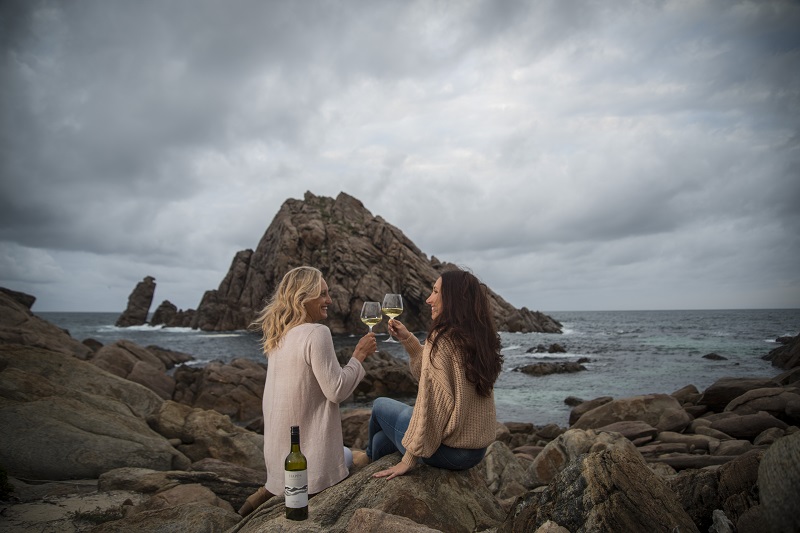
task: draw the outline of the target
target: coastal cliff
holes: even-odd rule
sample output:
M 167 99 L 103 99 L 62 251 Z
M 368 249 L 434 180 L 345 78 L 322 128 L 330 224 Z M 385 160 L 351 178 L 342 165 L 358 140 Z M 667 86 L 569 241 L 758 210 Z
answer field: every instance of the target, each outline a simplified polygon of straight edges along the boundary
M 430 313 L 425 302 L 435 281 L 441 272 L 454 266 L 428 257 L 399 229 L 367 210 L 359 200 L 342 192 L 335 199 L 306 193 L 303 200 L 289 199 L 284 202 L 255 249 L 239 251 L 233 259 L 229 270 L 217 289 L 206 292 L 193 315 L 191 327 L 209 331 L 246 330 L 284 275 L 291 268 L 304 265 L 317 267 L 323 272 L 333 301 L 326 324 L 333 333 L 352 333 L 365 331 L 358 317 L 363 301 L 381 300 L 386 293 L 401 293 L 405 304 L 402 320 L 410 330 L 419 331 L 428 329 Z M 561 333 L 561 324 L 547 315 L 524 308 L 517 309 L 489 289 L 492 307 L 498 329 L 513 332 L 538 332 Z M 385 323 L 378 326 L 376 331 L 385 331 Z

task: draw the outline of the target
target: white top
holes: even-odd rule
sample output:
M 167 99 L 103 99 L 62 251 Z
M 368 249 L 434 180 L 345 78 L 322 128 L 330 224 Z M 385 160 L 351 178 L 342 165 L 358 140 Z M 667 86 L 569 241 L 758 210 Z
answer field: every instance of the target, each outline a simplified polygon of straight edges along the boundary
M 308 462 L 308 494 L 315 494 L 339 482 L 350 474 L 344 460 L 342 431 L 339 403 L 349 397 L 363 378 L 365 372 L 360 362 L 353 357 L 344 368 L 337 361 L 330 331 L 325 325 L 312 323 L 296 326 L 286 333 L 279 347 L 268 353 L 268 367 L 262 404 L 264 419 L 264 454 L 267 471 L 266 489 L 277 496 L 284 493 L 284 460 L 290 449 L 290 426 L 300 426 L 300 447 Z

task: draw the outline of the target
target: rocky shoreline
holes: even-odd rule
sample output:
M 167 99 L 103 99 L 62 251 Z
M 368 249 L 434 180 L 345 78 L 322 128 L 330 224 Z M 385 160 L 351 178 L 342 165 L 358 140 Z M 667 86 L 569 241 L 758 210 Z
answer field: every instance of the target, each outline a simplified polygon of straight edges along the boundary
M 392 456 L 352 472 L 346 480 L 312 498 L 310 520 L 296 524 L 283 519 L 283 497 L 273 498 L 244 520 L 235 511 L 263 481 L 261 398 L 266 365 L 242 359 L 199 367 L 184 365 L 192 356 L 123 341 L 104 346 L 88 339 L 82 342 L 30 312 L 34 297 L 0 288 L 0 478 L 0 527 L 3 531 L 116 532 L 188 531 L 205 532 L 310 531 L 576 532 L 581 531 L 797 531 L 800 525 L 795 506 L 800 494 L 800 336 L 782 339 L 783 345 L 764 356 L 786 372 L 775 377 L 722 378 L 701 392 L 691 384 L 673 393 L 620 398 L 566 399 L 573 406 L 567 427 L 507 421 L 497 423 L 496 438 L 481 465 L 466 472 L 451 472 L 423 466 L 390 482 L 371 478 L 372 473 L 398 459 Z M 368 360 L 367 376 L 355 394 L 364 400 L 378 396 L 414 397 L 416 385 L 403 363 L 381 352 Z M 343 409 L 343 430 L 346 446 L 364 448 L 369 409 Z

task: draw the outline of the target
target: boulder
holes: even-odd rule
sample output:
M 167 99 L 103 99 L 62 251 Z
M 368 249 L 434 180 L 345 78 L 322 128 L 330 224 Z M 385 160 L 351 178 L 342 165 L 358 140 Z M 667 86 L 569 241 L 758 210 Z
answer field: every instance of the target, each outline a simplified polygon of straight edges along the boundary
M 697 404 L 700 399 L 702 395 L 694 385 L 687 385 L 677 391 L 673 392 L 671 395 L 682 404 Z
M 324 274 L 332 300 L 326 323 L 333 333 L 362 333 L 364 329 L 359 317 L 362 303 L 387 293 L 401 292 L 404 302 L 403 323 L 412 331 L 426 331 L 430 322 L 426 300 L 435 281 L 443 270 L 452 267 L 427 256 L 397 228 L 369 212 L 359 200 L 342 192 L 336 198 L 320 197 L 307 191 L 302 200 L 289 199 L 284 202 L 255 249 L 239 251 L 233 259 L 229 270 L 217 289 L 206 291 L 194 315 L 192 327 L 207 330 L 246 330 L 287 271 L 299 265 L 316 265 Z M 561 333 L 561 324 L 543 313 L 515 308 L 489 289 L 491 306 L 498 329 L 508 331 Z M 376 327 L 376 332 L 386 332 L 386 322 Z
M 247 424 L 262 417 L 262 400 L 267 369 L 267 363 L 243 358 L 237 358 L 226 364 L 219 361 L 214 361 L 201 368 L 183 365 L 177 368 L 174 373 L 176 384 L 173 399 L 177 402 L 196 408 L 211 410 L 227 415 L 234 421 Z
M 695 532 L 699 531 L 674 494 L 657 475 L 652 472 L 632 446 L 615 446 L 581 456 L 572 461 L 548 483 L 547 487 L 541 492 L 530 491 L 516 503 L 497 532 L 510 533 L 535 531 L 549 520 L 569 531 L 602 531 Z
M 355 448 L 362 450 L 367 447 L 369 436 L 369 429 L 368 425 L 371 414 L 371 409 L 363 409 L 342 409 L 341 414 L 342 428 L 344 445 L 348 447 Z
M 372 478 L 373 474 L 399 462 L 400 454 L 393 454 L 382 458 L 356 471 L 348 478 L 313 497 L 309 503 L 309 520 L 295 524 L 284 518 L 284 497 L 273 497 L 227 532 L 260 533 L 264 531 L 321 531 L 346 531 L 357 510 L 370 509 L 410 520 L 414 523 L 442 532 L 451 533 L 481 531 L 495 527 L 503 520 L 505 514 L 487 487 L 477 470 L 452 471 L 420 465 L 411 472 L 391 480 Z
M 638 420 L 646 423 L 661 431 L 682 431 L 691 422 L 691 418 L 682 408 L 679 402 L 671 396 L 664 394 L 652 394 L 650 395 L 636 396 L 612 401 L 599 406 L 583 414 L 571 427 L 577 429 L 599 428 L 616 422 Z
M 775 387 L 779 385 L 771 378 L 740 378 L 726 377 L 718 380 L 705 389 L 698 403 L 707 406 L 711 411 L 718 412 L 722 412 L 731 401 L 750 390 L 763 388 Z
M 148 416 L 159 409 L 162 401 L 156 394 L 142 386 L 113 375 L 77 358 L 41 349 L 14 345 L 0 345 L 0 426 L 0 463 L 13 475 L 31 479 L 52 479 L 97 478 L 102 472 L 123 466 L 136 466 L 161 470 L 184 469 L 189 467 L 190 461 L 163 437 L 152 430 L 146 422 Z
M 136 513 L 164 509 L 192 503 L 198 503 L 221 508 L 231 513 L 235 512 L 231 504 L 227 501 L 219 498 L 213 491 L 199 483 L 193 483 L 191 484 L 181 484 L 171 488 L 158 492 L 149 499 L 133 509 L 131 513 Z
M 574 361 L 570 361 L 566 362 L 541 362 L 529 364 L 514 369 L 514 371 L 536 376 L 542 376 L 557 373 L 573 373 L 585 370 L 587 370 L 586 367 L 579 363 Z
M 548 483 L 572 461 L 576 460 L 580 455 L 611 448 L 626 448 L 638 453 L 632 443 L 620 434 L 590 430 L 570 429 L 549 443 L 536 457 L 528 469 L 528 483 L 533 486 L 540 486 Z
M 181 442 L 175 447 L 193 462 L 208 458 L 217 459 L 259 471 L 265 471 L 263 452 L 263 436 L 235 425 L 231 421 L 230 417 L 212 410 L 205 410 L 191 407 L 171 401 L 165 401 L 159 410 L 149 420 L 150 425 L 162 435 L 169 439 L 176 439 Z
M 82 359 L 87 359 L 92 353 L 92 348 L 72 338 L 68 332 L 38 317 L 31 312 L 30 306 L 35 298 L 28 295 L 3 288 L 0 292 L 0 344 L 14 344 L 39 348 L 58 353 L 70 355 Z
M 752 450 L 721 466 L 718 471 L 719 480 L 718 487 L 721 508 L 727 517 L 736 527 L 736 531 L 743 532 L 747 530 L 741 528 L 739 522 L 741 518 L 753 508 L 759 505 L 758 489 L 757 485 L 759 466 L 764 454 L 764 450 Z
M 171 399 L 175 388 L 175 382 L 174 378 L 166 374 L 167 367 L 161 359 L 149 350 L 126 340 L 120 340 L 99 349 L 89 361 L 96 366 L 113 374 L 142 385 L 157 393 L 163 400 Z
M 609 396 L 604 396 L 580 403 L 573 408 L 570 413 L 568 422 L 571 427 L 583 414 L 609 402 L 613 401 L 613 397 Z
M 116 327 L 125 327 L 145 325 L 156 287 L 155 279 L 151 276 L 146 276 L 143 281 L 139 282 L 129 296 L 127 308 L 120 316 L 116 322 Z
M 139 512 L 122 519 L 103 523 L 92 528 L 91 533 L 138 533 L 171 532 L 214 533 L 227 531 L 238 523 L 240 516 L 236 513 L 208 503 L 192 502 L 154 510 Z
M 190 328 L 194 317 L 195 311 L 191 309 L 185 310 L 181 310 L 168 300 L 164 300 L 157 308 L 150 320 L 150 325 L 154 326 L 177 327 Z
M 515 498 L 527 492 L 526 486 L 529 485 L 527 473 L 510 449 L 503 442 L 495 441 L 488 447 L 484 460 L 480 463 L 475 468 L 483 477 L 488 488 L 501 503 L 506 502 L 509 507 Z
M 764 356 L 763 359 L 771 361 L 772 365 L 785 370 L 793 369 L 800 367 L 800 335 L 785 339 L 784 345 L 774 349 Z
M 719 444 L 719 440 L 709 436 L 694 434 L 687 434 L 665 431 L 658 433 L 656 440 L 661 443 L 681 443 L 686 445 L 689 452 L 694 452 L 697 450 L 708 451 L 710 446 Z
M 362 508 L 355 511 L 347 524 L 347 533 L 383 533 L 387 532 L 420 533 L 436 533 L 439 531 L 417 523 L 407 518 L 383 512 L 376 509 Z
M 194 487 L 190 492 L 195 491 L 197 487 L 203 487 L 203 497 L 195 499 L 230 510 L 238 509 L 253 492 L 263 485 L 265 472 L 261 473 L 258 481 L 221 476 L 215 472 L 199 471 L 157 471 L 148 469 L 127 467 L 110 471 L 101 475 L 98 484 L 98 489 L 102 491 L 132 491 L 153 496 L 158 496 L 179 487 Z M 165 503 L 171 501 L 171 505 L 187 503 L 171 497 L 151 499 L 135 509 L 136 512 L 166 507 Z M 187 493 L 183 491 L 171 493 L 176 496 Z M 209 498 L 209 492 L 215 496 Z M 234 471 L 227 469 L 229 474 Z
M 676 496 L 681 506 L 687 513 L 700 531 L 708 531 L 712 524 L 712 514 L 714 510 L 722 508 L 722 499 L 718 489 L 719 481 L 719 475 L 718 470 L 699 468 L 691 468 L 682 470 L 675 475 L 663 480 Z
M 737 439 L 746 439 L 751 441 L 757 437 L 760 433 L 770 428 L 779 428 L 785 430 L 788 426 L 786 423 L 765 412 L 731 417 L 717 420 L 712 423 L 711 428 L 720 431 Z
M 758 467 L 758 478 L 757 482 L 764 519 L 769 531 L 800 531 L 800 515 L 797 508 L 800 497 L 800 430 L 792 434 L 784 437 L 775 442 L 765 453 Z
M 630 420 L 626 421 L 620 421 L 598 428 L 598 431 L 619 433 L 629 440 L 640 444 L 652 440 L 658 434 L 658 430 L 647 423 L 637 420 Z
M 800 388 L 794 387 L 773 387 L 771 388 L 753 389 L 734 399 L 726 406 L 725 411 L 729 411 L 740 415 L 753 414 L 763 411 L 786 422 L 794 424 L 800 423 L 800 419 L 795 419 L 786 408 L 795 402 L 800 402 Z
M 367 358 L 362 365 L 365 371 L 365 377 L 358 385 L 354 393 L 355 399 L 359 401 L 371 400 L 383 396 L 395 398 L 415 398 L 418 390 L 418 383 L 411 373 L 408 362 L 395 357 L 384 351 L 378 351 Z M 343 348 L 337 351 L 337 358 L 341 364 L 346 364 L 352 356 L 353 349 Z

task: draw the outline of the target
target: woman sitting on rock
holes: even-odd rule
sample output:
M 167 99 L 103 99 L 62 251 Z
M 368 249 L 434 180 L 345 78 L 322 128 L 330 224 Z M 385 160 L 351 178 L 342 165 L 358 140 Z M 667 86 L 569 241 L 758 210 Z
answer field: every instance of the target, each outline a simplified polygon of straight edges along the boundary
M 502 367 L 503 359 L 500 353 L 500 339 L 495 327 L 485 286 L 472 274 L 459 270 L 446 271 L 438 278 L 426 303 L 431 306 L 432 323 L 424 345 L 398 320 L 389 320 L 389 332 L 402 343 L 409 355 L 411 370 L 420 383 L 414 408 L 389 398 L 379 398 L 374 402 L 369 425 L 369 441 L 366 454 L 370 461 L 398 451 L 403 455 L 401 462 L 373 475 L 390 479 L 408 472 L 420 461 L 427 465 L 454 470 L 466 470 L 483 460 L 487 446 L 495 440 L 496 417 L 493 388 Z
M 301 448 L 308 461 L 308 494 L 313 495 L 337 483 L 349 475 L 352 458 L 350 450 L 344 447 L 339 403 L 351 395 L 366 373 L 361 364 L 377 347 L 374 333 L 369 333 L 360 339 L 349 362 L 343 367 L 338 363 L 330 330 L 317 322 L 327 318 L 331 300 L 326 283 L 320 271 L 310 267 L 298 267 L 288 272 L 282 279 L 270 301 L 254 322 L 263 332 L 262 347 L 269 360 L 262 403 L 264 426 L 264 452 L 267 474 L 266 485 L 249 497 L 238 513 L 244 517 L 275 494 L 282 494 L 284 490 L 284 460 L 290 449 L 290 426 L 300 426 Z

